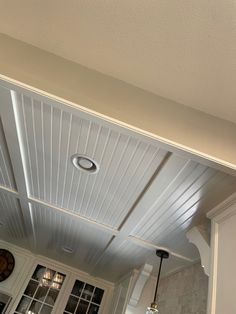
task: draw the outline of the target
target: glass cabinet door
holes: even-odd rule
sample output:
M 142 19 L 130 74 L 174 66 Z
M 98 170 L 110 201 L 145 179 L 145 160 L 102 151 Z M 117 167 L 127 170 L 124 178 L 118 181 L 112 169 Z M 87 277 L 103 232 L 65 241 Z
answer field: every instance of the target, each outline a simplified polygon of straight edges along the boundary
M 15 314 L 39 314 L 37 313 L 46 314 L 50 314 L 52 311 L 65 278 L 65 275 L 49 268 L 47 268 L 41 265 L 38 265 L 35 270 L 28 284 L 18 305 L 15 311 Z
M 96 314 L 100 311 L 99 310 L 102 300 L 104 292 L 104 290 L 79 280 L 76 280 L 73 287 L 65 308 L 64 313 L 65 314 Z

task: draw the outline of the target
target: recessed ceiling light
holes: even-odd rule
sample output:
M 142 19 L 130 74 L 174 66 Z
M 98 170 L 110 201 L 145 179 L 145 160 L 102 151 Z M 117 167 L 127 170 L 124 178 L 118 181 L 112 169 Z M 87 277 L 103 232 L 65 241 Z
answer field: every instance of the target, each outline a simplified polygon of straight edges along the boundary
M 72 254 L 74 251 L 72 248 L 65 246 L 63 246 L 62 249 L 65 253 Z
M 71 157 L 71 159 L 73 164 L 77 169 L 85 171 L 89 173 L 96 173 L 98 170 L 98 166 L 96 162 L 87 156 L 78 154 L 76 154 Z

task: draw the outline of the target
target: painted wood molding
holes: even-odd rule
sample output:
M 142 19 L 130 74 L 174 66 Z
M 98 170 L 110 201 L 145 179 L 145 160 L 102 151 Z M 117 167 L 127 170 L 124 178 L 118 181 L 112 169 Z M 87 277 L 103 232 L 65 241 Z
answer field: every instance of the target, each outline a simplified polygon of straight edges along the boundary
M 197 226 L 190 229 L 186 234 L 187 239 L 188 237 L 189 242 L 193 243 L 198 249 L 200 254 L 202 267 L 204 268 L 204 271 L 207 276 L 209 276 L 210 272 L 210 239 L 205 227 L 201 225 L 202 226 Z
M 236 192 L 231 195 L 225 200 L 219 204 L 210 211 L 207 213 L 207 217 L 213 221 L 219 223 L 223 220 L 227 219 L 228 218 L 232 215 L 235 214 L 236 208 Z
M 219 286 L 223 283 L 219 283 L 218 277 L 219 271 L 219 257 L 221 254 L 221 249 L 219 246 L 219 242 L 221 238 L 220 226 L 228 220 L 232 218 L 232 216 L 236 215 L 236 192 L 231 195 L 225 200 L 212 209 L 211 211 L 207 213 L 207 217 L 211 220 L 211 266 L 211 273 L 209 279 L 208 299 L 207 310 L 207 314 L 215 314 L 217 311 L 217 293 Z M 228 238 L 227 245 L 232 247 L 234 250 L 234 242 L 232 242 L 232 238 Z
M 153 267 L 153 266 L 148 264 L 144 264 L 139 273 L 133 289 L 133 291 L 129 301 L 129 306 L 135 306 L 137 305 L 139 301 L 144 287 L 151 274 Z

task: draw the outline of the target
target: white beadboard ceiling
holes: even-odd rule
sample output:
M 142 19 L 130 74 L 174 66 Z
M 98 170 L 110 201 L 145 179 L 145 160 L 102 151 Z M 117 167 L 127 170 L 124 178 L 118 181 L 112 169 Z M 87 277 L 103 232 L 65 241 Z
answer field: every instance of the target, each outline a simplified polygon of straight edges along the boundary
M 19 1 L 11 0 L 0 0 L 0 32 L 83 65 L 132 84 L 174 101 L 206 112 L 228 120 L 236 122 L 236 94 L 235 90 L 236 72 L 236 63 L 235 59 L 236 47 L 236 2 L 231 0 L 145 0 L 85 0 L 59 0 L 41 1 L 23 0 Z
M 114 282 L 133 268 L 139 267 L 145 262 L 154 264 L 154 274 L 157 269 L 158 261 L 155 255 L 155 248 L 163 247 L 170 251 L 172 257 L 165 264 L 164 272 L 169 273 L 199 260 L 198 250 L 186 240 L 185 233 L 193 225 L 206 222 L 205 213 L 236 190 L 236 178 L 230 175 L 200 163 L 188 153 L 181 152 L 151 138 L 103 119 L 99 114 L 95 116 L 83 109 L 57 101 L 18 86 L 10 85 L 1 80 L 0 93 L 0 114 L 1 118 L 0 131 L 0 237 L 6 240 L 26 248 L 38 254 L 44 255 L 81 269 L 95 276 Z M 89 156 L 99 164 L 99 171 L 93 175 L 72 167 L 71 156 L 77 153 Z M 63 249 L 72 250 L 69 254 Z

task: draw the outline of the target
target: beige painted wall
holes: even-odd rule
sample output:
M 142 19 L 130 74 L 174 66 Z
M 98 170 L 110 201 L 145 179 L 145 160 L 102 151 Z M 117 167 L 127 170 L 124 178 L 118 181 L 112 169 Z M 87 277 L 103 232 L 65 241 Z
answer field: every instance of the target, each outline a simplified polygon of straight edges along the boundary
M 200 264 L 196 264 L 174 274 L 164 278 L 161 280 L 159 294 L 160 295 L 159 304 L 160 314 L 206 314 L 208 287 L 208 277 L 204 273 Z M 145 287 L 138 305 L 136 308 L 128 307 L 126 314 L 145 314 L 146 308 L 152 300 L 155 286 L 155 281 L 152 277 L 147 283 Z

